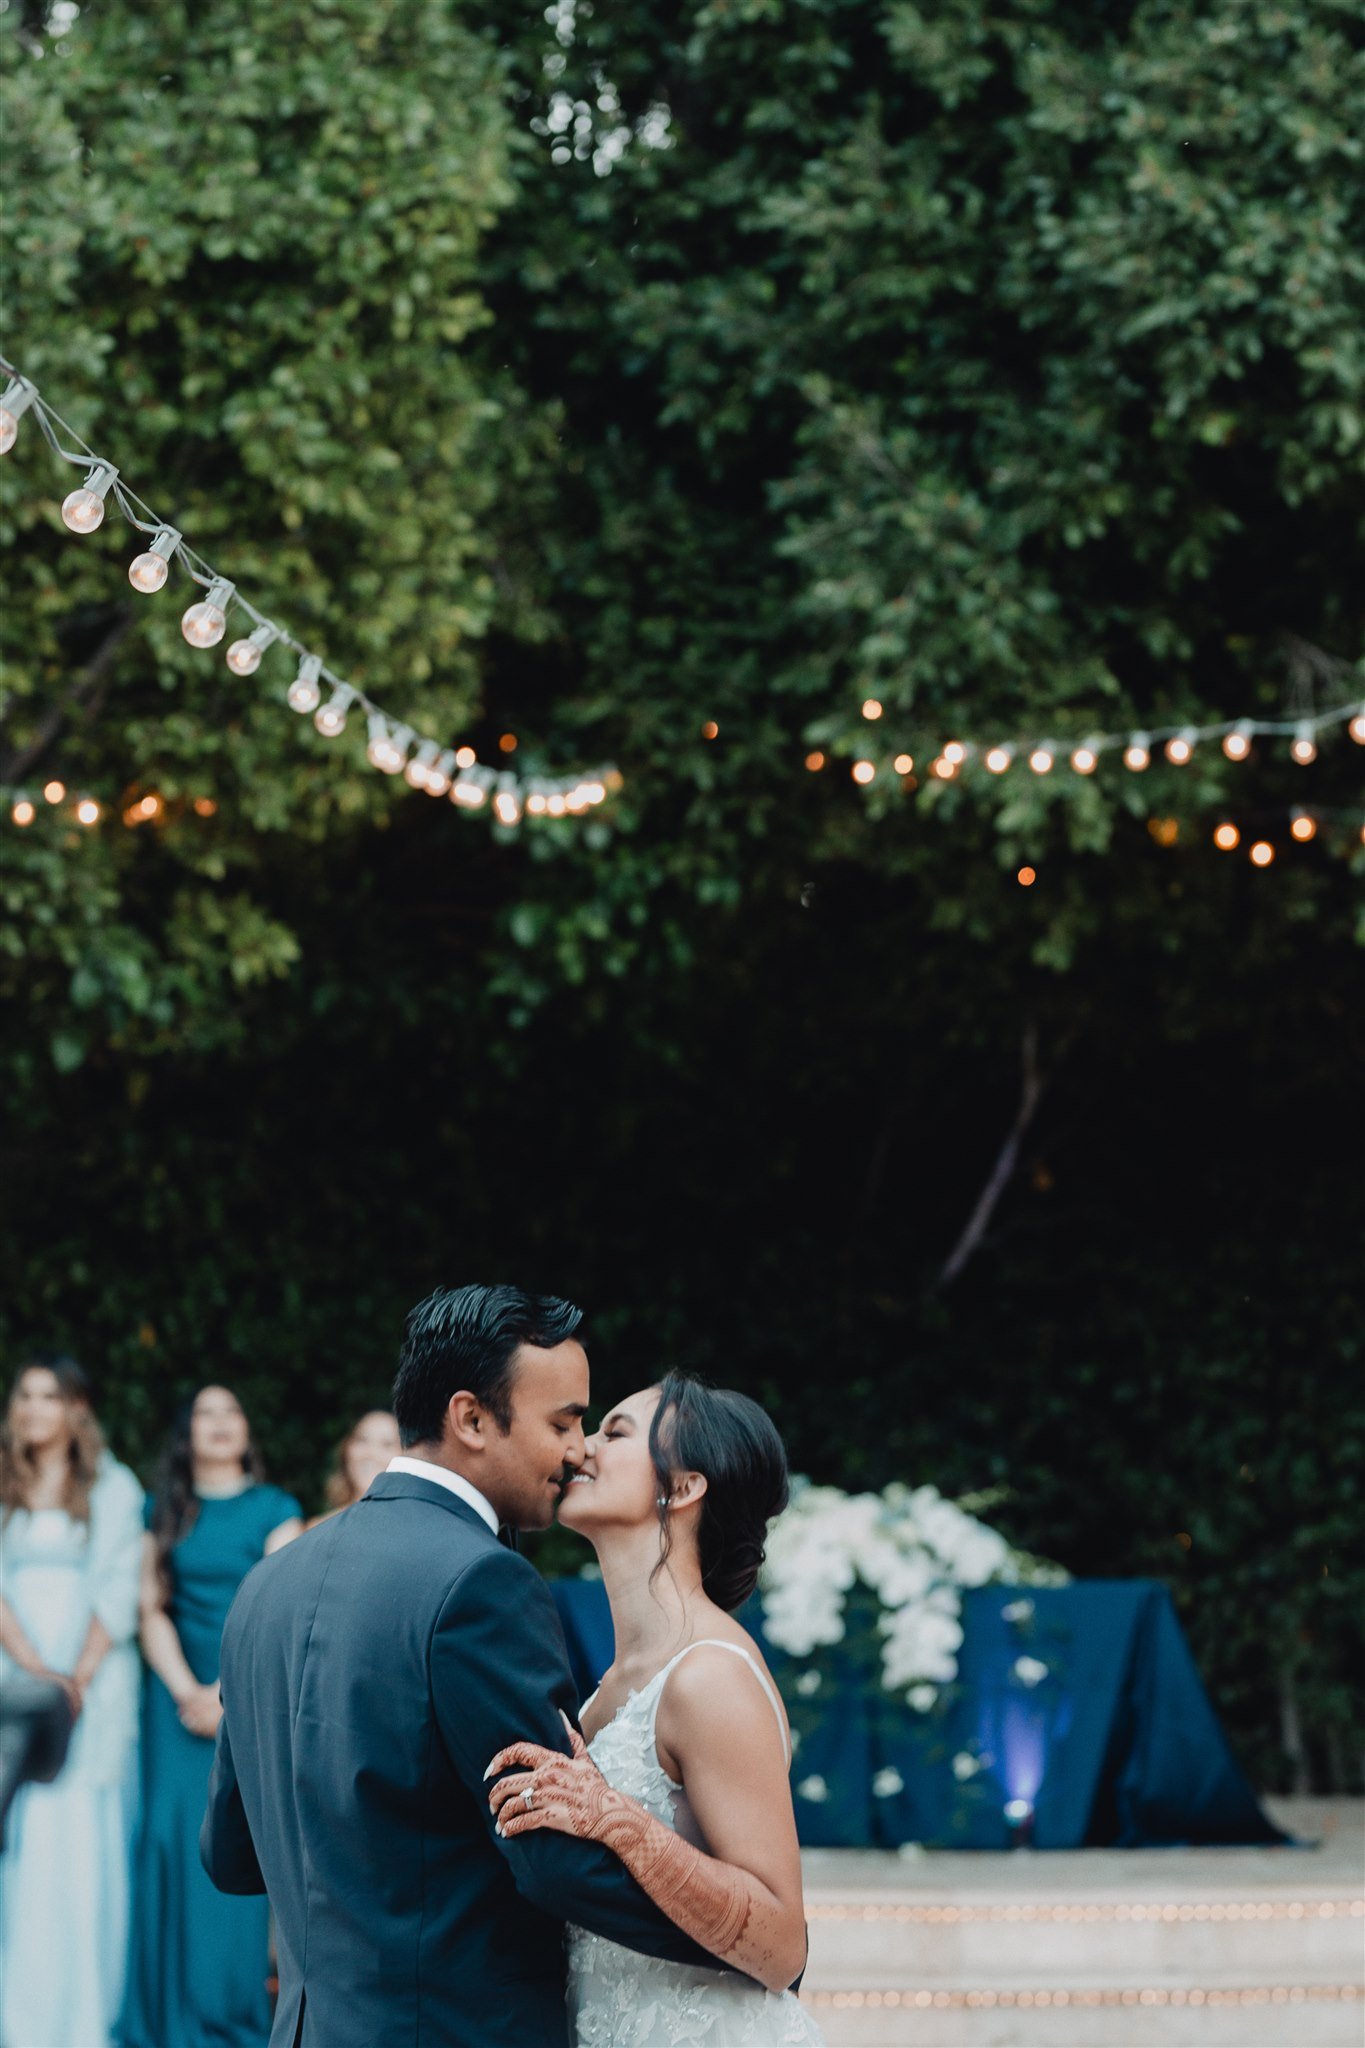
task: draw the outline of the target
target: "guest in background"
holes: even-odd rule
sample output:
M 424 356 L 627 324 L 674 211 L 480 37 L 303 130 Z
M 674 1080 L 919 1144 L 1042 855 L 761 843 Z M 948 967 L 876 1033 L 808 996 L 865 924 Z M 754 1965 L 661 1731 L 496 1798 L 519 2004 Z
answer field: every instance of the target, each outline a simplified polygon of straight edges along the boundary
M 108 2048 L 122 2001 L 128 1947 L 131 1847 L 136 1812 L 139 1667 L 136 1638 L 143 1495 L 135 1476 L 108 1452 L 95 1417 L 87 1375 L 68 1357 L 36 1357 L 21 1368 L 10 1395 L 0 1445 L 0 1688 L 14 1666 L 59 1681 L 77 1718 L 65 1764 L 54 1783 L 22 1789 L 10 1815 L 0 1873 L 0 2039 L 10 2048 Z
M 361 1498 L 367 1491 L 373 1479 L 386 1469 L 391 1458 L 401 1453 L 401 1443 L 396 1419 L 389 1410 L 374 1410 L 364 1414 L 338 1447 L 325 1488 L 326 1511 L 310 1520 L 307 1526 L 311 1529 Z
M 143 1818 L 137 1860 L 137 1917 L 122 2038 L 129 2048 L 265 2048 L 271 2024 L 267 1992 L 268 1912 L 265 1897 L 228 1897 L 215 1890 L 200 1865 L 198 1841 L 221 1706 L 218 1677 L 221 1629 L 239 1584 L 256 1562 L 300 1533 L 300 1505 L 266 1480 L 241 1404 L 225 1386 L 202 1387 L 176 1416 L 148 1510 L 142 1562 L 141 1641 L 149 1667 L 144 1720 Z

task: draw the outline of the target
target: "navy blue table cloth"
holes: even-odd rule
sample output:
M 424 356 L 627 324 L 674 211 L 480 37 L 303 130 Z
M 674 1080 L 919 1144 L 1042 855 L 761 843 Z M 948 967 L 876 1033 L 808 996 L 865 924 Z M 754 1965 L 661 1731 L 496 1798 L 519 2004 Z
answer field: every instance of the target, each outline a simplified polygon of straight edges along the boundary
M 795 1661 L 767 1642 L 757 1599 L 738 1617 L 761 1644 L 802 1736 L 792 1773 L 799 1832 L 806 1846 L 892 1847 L 908 1842 L 973 1849 L 1276 1843 L 1286 1839 L 1267 1819 L 1227 1742 L 1203 1687 L 1166 1587 L 1154 1581 L 1084 1581 L 1057 1588 L 988 1587 L 964 1594 L 958 1680 L 933 1712 L 921 1714 L 885 1691 L 842 1646 Z M 604 1589 L 593 1580 L 562 1580 L 552 1587 L 584 1699 L 611 1661 L 613 1637 Z M 798 1679 L 819 1671 L 819 1693 L 798 1698 Z

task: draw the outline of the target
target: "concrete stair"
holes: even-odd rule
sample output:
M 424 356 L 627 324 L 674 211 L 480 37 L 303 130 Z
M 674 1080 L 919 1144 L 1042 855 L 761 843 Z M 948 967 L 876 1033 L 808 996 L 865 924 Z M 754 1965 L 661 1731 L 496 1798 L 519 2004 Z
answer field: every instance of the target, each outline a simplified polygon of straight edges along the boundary
M 1361 2048 L 1365 2033 L 1365 1802 L 1283 1802 L 1275 1810 L 1281 1825 L 1318 1843 L 1312 1848 L 986 1855 L 808 1851 L 805 1862 L 812 1959 L 802 1992 L 833 2048 L 1155 2048 Z

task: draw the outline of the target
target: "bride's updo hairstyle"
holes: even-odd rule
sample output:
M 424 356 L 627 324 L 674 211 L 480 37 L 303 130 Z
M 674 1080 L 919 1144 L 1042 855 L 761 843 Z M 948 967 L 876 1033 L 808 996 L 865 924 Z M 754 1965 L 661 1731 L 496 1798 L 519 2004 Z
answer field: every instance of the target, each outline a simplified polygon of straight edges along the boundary
M 658 1510 L 665 1546 L 657 1570 L 665 1567 L 671 1548 L 671 1521 L 666 1504 L 677 1474 L 698 1471 L 708 1482 L 701 1503 L 698 1539 L 703 1590 L 721 1609 L 732 1613 L 753 1593 L 763 1561 L 767 1526 L 789 1502 L 786 1451 L 775 1427 L 760 1405 L 739 1392 L 713 1388 L 687 1374 L 671 1373 L 664 1378 L 648 1444 L 663 1504 Z

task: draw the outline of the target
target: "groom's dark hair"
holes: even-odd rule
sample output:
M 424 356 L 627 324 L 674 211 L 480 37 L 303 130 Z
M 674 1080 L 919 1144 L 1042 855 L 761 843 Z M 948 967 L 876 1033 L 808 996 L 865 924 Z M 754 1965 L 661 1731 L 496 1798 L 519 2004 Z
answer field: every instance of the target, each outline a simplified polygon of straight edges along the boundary
M 436 1291 L 409 1311 L 391 1400 L 404 1447 L 441 1440 L 447 1406 L 456 1392 L 472 1392 L 505 1434 L 511 1426 L 515 1352 L 523 1344 L 549 1349 L 578 1333 L 583 1311 L 563 1298 L 531 1295 L 516 1287 L 471 1285 Z

